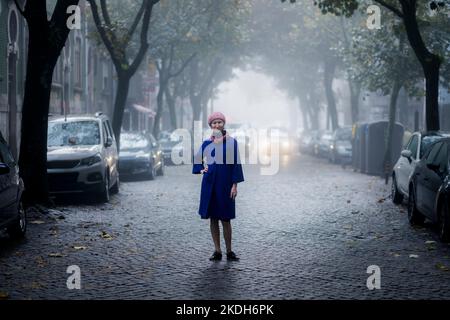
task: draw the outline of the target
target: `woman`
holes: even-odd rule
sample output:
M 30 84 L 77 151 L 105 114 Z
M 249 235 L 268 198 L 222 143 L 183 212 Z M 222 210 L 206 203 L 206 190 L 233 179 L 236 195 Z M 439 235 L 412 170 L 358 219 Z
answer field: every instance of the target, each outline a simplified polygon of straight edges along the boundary
M 201 189 L 200 204 L 198 212 L 202 219 L 210 219 L 210 225 L 211 233 L 215 248 L 214 252 L 210 258 L 211 261 L 218 261 L 222 259 L 222 253 L 220 243 L 220 238 L 219 219 L 222 224 L 224 237 L 226 246 L 227 260 L 232 261 L 240 260 L 232 250 L 231 243 L 232 238 L 231 219 L 235 219 L 235 199 L 237 195 L 237 183 L 244 181 L 243 173 L 239 155 L 238 144 L 236 140 L 229 136 L 224 128 L 226 121 L 225 116 L 219 112 L 214 112 L 208 118 L 208 124 L 213 130 L 213 134 L 210 139 L 204 140 L 201 147 L 194 159 L 193 174 L 203 174 Z M 206 167 L 204 160 L 206 157 Z

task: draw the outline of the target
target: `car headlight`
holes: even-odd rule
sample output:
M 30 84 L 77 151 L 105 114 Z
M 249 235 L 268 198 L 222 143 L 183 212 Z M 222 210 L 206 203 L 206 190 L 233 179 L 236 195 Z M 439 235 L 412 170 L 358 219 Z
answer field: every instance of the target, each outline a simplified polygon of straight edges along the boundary
M 90 166 L 94 164 L 102 161 L 100 154 L 96 154 L 96 155 L 83 159 L 80 162 L 81 165 L 86 166 Z

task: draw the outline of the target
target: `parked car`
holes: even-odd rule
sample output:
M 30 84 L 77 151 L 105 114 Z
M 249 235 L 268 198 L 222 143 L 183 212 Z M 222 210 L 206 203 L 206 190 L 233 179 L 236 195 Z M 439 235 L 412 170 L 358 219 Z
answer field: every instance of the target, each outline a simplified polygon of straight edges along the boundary
M 315 155 L 322 157 L 328 157 L 329 152 L 331 145 L 333 134 L 331 131 L 323 131 L 321 134 L 319 139 L 315 147 Z
M 304 131 L 300 139 L 299 144 L 299 148 L 301 153 L 308 154 L 314 154 L 315 146 L 318 142 L 319 136 L 319 131 L 315 130 L 311 131 Z
M 352 135 L 352 127 L 343 127 L 335 130 L 333 134 L 332 138 L 330 142 L 330 146 L 328 156 L 329 160 L 333 163 L 350 164 L 352 161 L 352 141 L 351 143 Z
M 393 202 L 396 204 L 402 203 L 403 199 L 408 197 L 409 193 L 409 184 L 412 173 L 417 164 L 431 144 L 446 137 L 450 137 L 450 134 L 441 132 L 415 132 L 410 137 L 401 153 L 401 155 L 394 166 L 392 174 L 391 194 Z
M 27 224 L 26 214 L 22 202 L 22 195 L 24 188 L 23 180 L 19 177 L 19 171 L 18 166 L 12 155 L 6 142 L 0 131 L 0 229 L 6 229 L 11 238 L 21 238 L 25 236 Z
M 98 194 L 101 200 L 105 202 L 109 201 L 110 194 L 119 192 L 118 155 L 116 143 L 108 117 L 100 113 L 94 115 L 59 117 L 49 119 L 48 130 L 48 144 L 47 161 L 49 188 L 50 194 L 94 192 Z
M 450 138 L 445 138 L 439 140 L 431 145 L 426 152 L 423 158 L 417 163 L 413 172 L 409 186 L 408 209 L 408 217 L 411 224 L 422 223 L 425 217 L 438 224 L 438 231 L 440 240 L 447 243 L 450 239 L 450 187 L 449 182 L 450 178 L 449 163 L 450 158 L 449 154 L 450 144 Z
M 179 144 L 182 142 L 180 137 L 172 134 L 168 136 L 166 136 L 165 137 L 158 141 L 160 145 L 162 153 L 163 153 L 164 163 L 167 164 L 174 164 L 172 160 L 172 152 L 180 151 L 179 148 L 180 150 Z
M 126 133 L 122 133 L 121 138 L 121 144 L 119 156 L 119 171 L 122 176 L 142 174 L 147 176 L 150 180 L 154 179 L 156 175 L 164 175 L 164 158 L 163 153 L 159 144 L 151 134 L 143 134 L 135 132 L 128 132 Z
M 259 148 L 262 148 L 262 154 L 270 155 L 272 151 L 271 149 L 272 143 L 278 142 L 278 149 L 280 155 L 290 155 L 293 151 L 293 142 L 288 132 L 285 128 L 281 127 L 268 127 L 268 136 L 260 141 L 259 141 Z

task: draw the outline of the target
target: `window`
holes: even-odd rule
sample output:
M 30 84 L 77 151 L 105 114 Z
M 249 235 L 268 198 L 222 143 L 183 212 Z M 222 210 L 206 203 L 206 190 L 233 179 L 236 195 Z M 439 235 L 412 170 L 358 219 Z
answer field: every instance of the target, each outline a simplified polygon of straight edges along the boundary
M 417 155 L 418 142 L 418 138 L 417 135 L 416 135 L 411 138 L 411 141 L 408 146 L 408 150 L 410 150 L 412 154 L 412 158 L 415 159 L 416 159 Z
M 74 52 L 75 57 L 74 65 L 75 63 L 74 70 L 75 80 L 75 84 L 77 87 L 81 87 L 82 83 L 81 74 L 81 68 L 82 64 L 81 57 L 81 39 L 77 38 L 75 42 L 75 47 Z
M 15 162 L 15 161 L 7 145 L 3 143 L 0 140 L 0 162 L 6 163 L 8 165 L 14 164 Z
M 436 144 L 432 146 L 432 148 L 429 153 L 427 157 L 426 163 L 429 164 L 436 163 L 437 156 L 442 146 L 442 143 L 436 143 Z
M 99 126 L 97 121 L 73 121 L 69 122 L 49 122 L 48 133 L 48 147 L 66 146 L 87 145 L 96 145 L 100 144 L 100 135 Z
M 443 143 L 437 156 L 436 159 L 435 163 L 438 165 L 439 165 L 439 171 L 441 172 L 445 172 L 447 169 L 448 156 L 447 151 L 447 143 Z

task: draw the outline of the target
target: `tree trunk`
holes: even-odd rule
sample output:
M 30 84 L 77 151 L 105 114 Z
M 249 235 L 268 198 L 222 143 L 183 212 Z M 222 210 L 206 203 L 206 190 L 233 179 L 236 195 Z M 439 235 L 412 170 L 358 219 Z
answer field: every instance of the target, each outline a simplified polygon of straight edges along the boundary
M 417 21 L 416 12 L 416 0 L 400 0 L 403 14 L 403 19 L 409 42 L 415 53 L 423 69 L 426 82 L 426 130 L 440 130 L 438 97 L 439 95 L 439 73 L 441 62 L 440 58 L 436 55 L 430 52 L 426 46 L 422 38 Z
M 299 94 L 298 99 L 298 104 L 300 111 L 302 115 L 303 128 L 306 132 L 306 130 L 310 130 L 310 127 L 308 121 L 308 113 L 307 109 L 308 109 L 306 102 L 306 98 L 305 98 L 304 94 Z
M 119 151 L 120 149 L 120 136 L 123 118 L 124 110 L 125 109 L 128 95 L 130 81 L 130 77 L 125 74 L 118 74 L 118 79 L 117 90 L 115 100 L 113 117 L 112 122 L 113 129 L 117 145 Z
M 19 161 L 20 175 L 24 182 L 25 188 L 23 199 L 25 206 L 36 204 L 48 205 L 50 201 L 48 195 L 47 164 L 47 144 L 48 118 L 53 70 L 70 31 L 65 25 L 69 16 L 66 11 L 68 6 L 78 4 L 78 0 L 57 1 L 50 22 L 47 17 L 46 2 L 42 0 L 33 0 L 26 3 L 22 13 L 27 21 L 29 34 L 28 41 L 27 67 L 24 97 L 22 109 L 21 137 Z
M 351 111 L 351 118 L 352 124 L 358 122 L 359 118 L 359 100 L 361 88 L 361 84 L 360 83 L 356 83 L 349 80 L 350 97 Z
M 389 119 L 387 131 L 385 134 L 385 150 L 384 159 L 383 164 L 384 162 L 385 183 L 388 184 L 389 177 L 392 171 L 392 151 L 393 135 L 394 127 L 396 119 L 396 109 L 399 92 L 402 86 L 399 80 L 395 80 L 392 91 L 390 100 L 389 111 Z
M 425 75 L 426 83 L 426 130 L 431 131 L 436 131 L 440 129 L 439 112 L 439 105 L 438 101 L 439 95 L 439 78 L 440 60 L 436 56 L 436 59 L 432 59 L 427 63 L 423 66 Z
M 176 105 L 175 107 L 176 102 L 176 98 L 170 92 L 170 86 L 167 86 L 165 92 L 165 96 L 167 104 L 169 111 L 170 117 L 171 129 L 172 131 L 176 129 L 178 127 L 177 124 Z
M 39 204 L 47 205 L 49 200 L 48 195 L 47 166 L 47 144 L 48 118 L 52 77 L 53 71 L 57 58 L 51 58 L 47 56 L 48 52 L 46 46 L 42 44 L 47 42 L 47 34 L 44 30 L 34 31 L 30 30 L 28 53 L 27 70 L 24 99 L 22 110 L 21 139 L 19 164 L 20 168 L 20 173 L 25 185 L 24 201 L 26 205 Z
M 157 109 L 154 122 L 153 133 L 154 137 L 157 138 L 159 134 L 160 130 L 160 123 L 164 106 L 164 94 L 167 89 L 168 80 L 166 78 L 161 72 L 160 74 L 160 78 L 159 85 L 160 85 L 157 96 Z
M 332 84 L 334 77 L 336 65 L 335 61 L 326 59 L 325 63 L 324 72 L 324 85 L 326 93 L 328 112 L 331 122 L 331 130 L 333 131 L 338 128 L 338 119 L 337 114 L 336 103 L 333 90 L 332 88 Z

